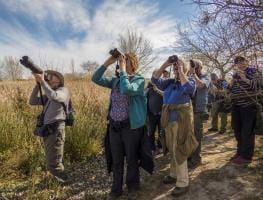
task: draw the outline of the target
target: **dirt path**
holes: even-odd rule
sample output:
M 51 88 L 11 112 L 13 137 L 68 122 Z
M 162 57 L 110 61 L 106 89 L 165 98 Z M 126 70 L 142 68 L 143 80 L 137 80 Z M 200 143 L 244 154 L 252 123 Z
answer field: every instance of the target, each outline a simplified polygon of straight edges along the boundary
M 236 166 L 228 161 L 235 151 L 235 142 L 233 136 L 227 134 L 223 135 L 219 135 L 215 133 L 207 133 L 204 138 L 202 154 L 203 160 L 202 165 L 190 172 L 190 190 L 188 194 L 176 199 L 181 200 L 201 200 L 246 199 L 263 199 L 263 162 L 257 157 L 255 157 L 255 161 L 247 167 Z M 151 177 L 147 177 L 143 186 L 140 196 L 140 200 L 170 200 L 175 199 L 169 194 L 174 187 L 162 184 L 162 180 L 163 176 L 169 173 L 169 162 L 167 158 L 161 157 L 157 157 L 156 160 L 157 166 L 156 173 Z M 261 148 L 258 148 L 257 151 L 261 150 L 261 156 L 262 154 L 262 137 L 257 140 L 257 146 L 261 145 Z M 259 152 L 256 152 L 256 155 L 260 155 Z
M 215 133 L 206 133 L 204 137 L 202 153 L 203 159 L 202 165 L 194 170 L 190 171 L 190 190 L 188 194 L 176 199 L 181 200 L 262 200 L 263 198 L 263 136 L 257 138 L 254 161 L 250 165 L 241 167 L 234 165 L 228 161 L 235 151 L 235 141 L 233 135 L 229 133 L 223 135 L 219 135 Z M 94 200 L 96 199 L 101 200 L 105 199 L 110 187 L 111 179 L 106 173 L 105 166 L 105 162 L 103 156 L 99 156 L 88 162 L 76 165 L 70 169 L 70 174 L 74 181 L 73 183 L 67 186 L 62 186 L 55 183 L 50 180 L 48 175 L 44 175 L 33 177 L 29 180 L 25 178 L 21 180 L 14 180 L 14 178 L 7 183 L 0 183 L 0 200 L 5 199 L 15 199 L 19 200 L 30 199 L 62 199 L 77 200 L 81 199 Z M 156 156 L 156 168 L 154 174 L 151 176 L 142 171 L 142 175 L 141 188 L 138 200 L 170 200 L 175 199 L 169 194 L 173 188 L 173 185 L 166 185 L 162 184 L 162 180 L 163 176 L 168 174 L 169 170 L 169 161 L 168 157 Z M 121 199 L 127 199 L 127 193 L 126 189 Z

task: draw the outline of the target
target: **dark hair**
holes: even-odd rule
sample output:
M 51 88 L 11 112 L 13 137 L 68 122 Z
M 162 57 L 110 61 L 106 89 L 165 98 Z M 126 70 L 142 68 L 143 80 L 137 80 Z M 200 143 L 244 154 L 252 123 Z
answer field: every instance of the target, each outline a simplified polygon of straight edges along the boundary
M 210 76 L 211 80 L 215 80 L 219 78 L 218 77 L 217 74 L 213 73 L 212 72 Z
M 234 64 L 237 64 L 241 62 L 247 61 L 247 59 L 245 57 L 241 56 L 236 56 L 234 59 Z

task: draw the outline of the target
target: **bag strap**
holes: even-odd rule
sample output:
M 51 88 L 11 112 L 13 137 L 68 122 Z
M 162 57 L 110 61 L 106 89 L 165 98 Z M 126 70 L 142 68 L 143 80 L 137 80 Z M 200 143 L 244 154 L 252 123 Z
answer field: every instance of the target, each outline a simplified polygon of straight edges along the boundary
M 42 113 L 44 116 L 51 102 L 49 101 L 47 101 L 47 104 L 45 108 L 45 104 L 42 90 L 41 85 L 40 83 L 37 83 L 39 88 L 40 94 L 40 98 L 43 109 L 42 107 Z

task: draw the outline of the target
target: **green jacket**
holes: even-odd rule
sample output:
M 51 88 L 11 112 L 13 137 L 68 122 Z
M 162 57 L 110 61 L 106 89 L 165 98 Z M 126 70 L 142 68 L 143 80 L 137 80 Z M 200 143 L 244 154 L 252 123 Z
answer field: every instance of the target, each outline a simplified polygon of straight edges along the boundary
M 129 117 L 131 129 L 141 128 L 144 124 L 145 126 L 147 108 L 146 104 L 147 102 L 146 98 L 144 94 L 144 83 L 145 83 L 144 79 L 141 75 L 137 74 L 130 80 L 129 80 L 126 72 L 120 72 L 120 90 L 122 94 L 124 94 L 128 95 L 129 113 Z M 99 67 L 94 73 L 92 77 L 92 81 L 97 84 L 101 86 L 113 89 L 117 83 L 118 80 L 117 77 L 103 77 L 103 75 L 106 70 L 107 69 L 103 66 Z M 111 103 L 110 101 L 110 105 L 111 107 Z

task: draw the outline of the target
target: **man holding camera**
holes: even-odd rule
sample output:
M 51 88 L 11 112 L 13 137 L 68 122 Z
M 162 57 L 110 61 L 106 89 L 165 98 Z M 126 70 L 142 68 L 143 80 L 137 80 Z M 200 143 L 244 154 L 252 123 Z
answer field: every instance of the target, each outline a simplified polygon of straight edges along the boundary
M 208 91 L 210 83 L 210 81 L 207 75 L 208 74 L 203 73 L 203 66 L 201 61 L 197 60 L 190 60 L 190 66 L 189 77 L 190 77 L 195 80 L 196 86 L 196 91 L 192 98 L 193 102 L 194 118 L 194 130 L 196 138 L 199 143 L 199 145 L 195 152 L 188 158 L 188 167 L 190 168 L 194 168 L 201 164 L 201 142 L 203 135 L 203 125 L 204 121 L 208 119 L 208 113 L 207 109 L 208 99 Z
M 69 181 L 68 177 L 64 170 L 63 159 L 64 146 L 65 138 L 65 123 L 66 115 L 64 105 L 68 105 L 69 99 L 69 93 L 68 89 L 64 87 L 64 78 L 62 74 L 56 71 L 49 70 L 44 77 L 44 73 L 40 74 L 36 73 L 33 74 L 37 83 L 33 90 L 29 101 L 30 105 L 42 105 L 44 102 L 43 117 L 43 126 L 36 131 L 40 131 L 44 135 L 43 139 L 47 168 L 54 177 L 61 183 L 65 183 Z M 43 88 L 45 94 L 41 97 L 37 96 L 41 88 Z
M 164 177 L 163 182 L 165 184 L 171 184 L 175 183 L 176 185 L 172 192 L 172 196 L 180 196 L 186 193 L 189 189 L 189 181 L 187 163 L 188 156 L 195 150 L 198 145 L 193 132 L 193 112 L 191 102 L 191 97 L 195 90 L 195 82 L 187 77 L 187 72 L 188 70 L 184 62 L 175 55 L 169 58 L 159 69 L 154 72 L 152 79 L 152 83 L 162 90 L 164 91 L 163 98 L 163 105 L 161 117 L 161 123 L 165 131 L 165 138 L 163 147 L 165 153 L 165 147 L 167 147 L 171 158 L 170 169 L 170 174 Z M 163 70 L 172 65 L 175 78 L 165 79 L 160 78 Z

